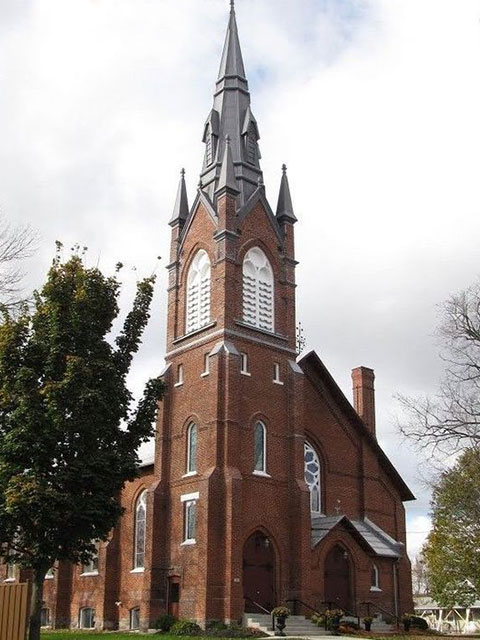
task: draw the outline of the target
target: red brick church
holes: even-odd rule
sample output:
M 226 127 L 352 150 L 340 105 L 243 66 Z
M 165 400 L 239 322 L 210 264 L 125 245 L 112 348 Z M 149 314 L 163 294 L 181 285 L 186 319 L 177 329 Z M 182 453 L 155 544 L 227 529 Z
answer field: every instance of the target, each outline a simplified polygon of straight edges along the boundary
M 215 89 L 213 106 L 204 125 L 205 156 L 195 200 L 189 206 L 183 174 L 170 224 L 172 232 L 168 293 L 168 322 L 165 379 L 168 390 L 159 409 L 154 460 L 144 462 L 140 478 L 126 487 L 122 496 L 125 514 L 107 542 L 100 544 L 98 558 L 88 566 L 59 565 L 46 580 L 43 624 L 55 626 L 148 629 L 164 611 L 203 623 L 209 620 L 241 621 L 244 612 L 261 612 L 285 603 L 303 613 L 335 606 L 356 614 L 370 601 L 373 612 L 394 615 L 412 609 L 410 566 L 405 547 L 405 514 L 402 502 L 414 497 L 376 441 L 373 371 L 362 366 L 353 371 L 353 408 L 314 351 L 297 361 L 295 295 L 294 210 L 285 166 L 275 212 L 266 198 L 260 161 L 259 130 L 252 109 L 232 3 L 226 39 Z

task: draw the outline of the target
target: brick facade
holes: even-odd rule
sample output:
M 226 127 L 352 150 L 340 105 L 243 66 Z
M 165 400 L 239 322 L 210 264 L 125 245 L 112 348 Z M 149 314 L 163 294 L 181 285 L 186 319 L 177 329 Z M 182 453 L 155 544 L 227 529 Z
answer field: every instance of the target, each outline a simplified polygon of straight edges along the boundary
M 164 375 L 168 391 L 159 406 L 154 464 L 142 468 L 141 477 L 126 486 L 120 499 L 126 512 L 106 543 L 100 545 L 98 575 L 84 575 L 81 568 L 61 564 L 45 583 L 45 601 L 54 627 L 77 626 L 81 607 L 94 608 L 97 628 L 129 629 L 133 609 L 140 608 L 140 628 L 151 628 L 160 614 L 169 610 L 203 624 L 208 620 L 239 621 L 253 603 L 245 598 L 246 571 L 256 571 L 246 556 L 247 541 L 254 539 L 260 555 L 262 543 L 269 552 L 269 575 L 258 575 L 259 599 L 270 589 L 269 606 L 296 599 L 322 610 L 328 595 L 347 588 L 350 607 L 358 611 L 361 602 L 370 601 L 392 614 L 412 609 L 410 566 L 405 550 L 405 515 L 402 501 L 413 497 L 375 440 L 373 375 L 355 375 L 356 406 L 367 422 L 363 421 L 343 395 L 315 353 L 310 353 L 296 364 L 294 217 L 273 215 L 260 182 L 246 202 L 240 202 L 240 190 L 220 181 L 214 199 L 200 188 L 187 217 L 178 216 L 171 221 L 172 237 L 169 271 L 166 369 Z M 242 310 L 244 256 L 251 247 L 260 247 L 270 262 L 274 281 L 274 330 L 270 332 L 246 324 Z M 210 321 L 201 328 L 185 336 L 187 276 L 197 250 L 207 251 L 211 266 Z M 312 521 L 309 489 L 305 481 L 304 441 L 313 446 L 320 462 L 321 513 Z M 138 495 L 147 490 L 145 558 L 142 569 L 134 569 L 135 511 Z M 266 467 L 258 473 L 254 465 L 254 431 L 258 420 L 266 427 Z M 340 587 L 326 568 L 336 548 L 349 573 Z M 197 428 L 196 469 L 187 473 L 188 428 L 193 422 Z M 189 500 L 196 504 L 196 540 L 185 540 L 185 514 Z M 358 528 L 372 527 L 376 548 Z M 242 372 L 241 353 L 248 355 L 248 372 Z M 372 586 L 372 565 L 378 569 L 378 586 Z M 228 144 L 222 161 L 219 153 L 218 168 L 227 166 Z M 179 366 L 183 369 L 183 383 L 178 383 Z M 274 380 L 274 364 L 278 365 L 279 378 Z M 318 532 L 319 539 L 312 538 L 312 528 Z

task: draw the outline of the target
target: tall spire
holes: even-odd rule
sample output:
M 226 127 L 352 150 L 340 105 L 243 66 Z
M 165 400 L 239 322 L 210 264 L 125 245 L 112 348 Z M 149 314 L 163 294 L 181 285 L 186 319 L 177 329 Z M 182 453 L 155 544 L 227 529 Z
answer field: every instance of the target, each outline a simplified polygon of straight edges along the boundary
M 286 220 L 293 223 L 297 221 L 297 219 L 294 213 L 293 208 L 289 185 L 287 174 L 287 168 L 284 163 L 282 166 L 282 174 L 276 216 L 279 222 Z
M 259 161 L 260 155 L 258 144 L 259 134 L 257 124 L 250 107 L 250 97 L 240 45 L 233 0 L 231 1 L 229 19 L 214 96 L 214 104 L 205 124 L 203 138 L 206 147 L 203 168 L 201 174 L 204 190 L 212 200 L 218 187 L 222 163 L 225 153 L 225 139 L 228 134 L 230 141 L 230 147 L 236 185 L 239 192 L 238 202 L 240 206 L 244 204 L 256 189 L 258 184 L 258 178 L 262 174 Z
M 185 180 L 185 171 L 182 167 L 180 174 L 180 179 L 178 187 L 176 200 L 173 212 L 172 217 L 169 224 L 172 225 L 178 222 L 183 223 L 187 219 L 189 212 L 188 199 Z
M 225 148 L 216 193 L 218 193 L 224 189 L 236 194 L 240 193 L 237 186 L 235 175 L 235 171 L 231 152 L 230 139 L 227 133 L 225 144 Z
M 245 72 L 238 34 L 238 30 L 235 15 L 234 2 L 230 2 L 230 17 L 221 60 L 217 82 L 222 80 L 226 76 L 237 76 L 246 80 Z

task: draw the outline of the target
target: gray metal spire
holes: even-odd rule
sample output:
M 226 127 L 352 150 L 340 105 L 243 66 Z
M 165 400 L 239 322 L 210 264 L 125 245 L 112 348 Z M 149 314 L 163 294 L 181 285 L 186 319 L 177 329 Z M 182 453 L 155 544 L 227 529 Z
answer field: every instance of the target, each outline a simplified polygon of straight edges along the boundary
M 225 153 L 225 137 L 229 135 L 232 160 L 235 174 L 236 187 L 239 192 L 238 202 L 241 207 L 257 189 L 259 176 L 261 176 L 258 127 L 250 107 L 250 98 L 239 40 L 234 5 L 231 0 L 230 5 L 230 14 L 215 92 L 213 108 L 208 117 L 204 128 L 203 141 L 206 145 L 203 168 L 201 174 L 203 189 L 212 200 L 218 188 L 222 163 Z
M 189 212 L 188 199 L 185 180 L 185 171 L 182 167 L 180 174 L 181 175 L 178 187 L 176 200 L 173 212 L 172 217 L 169 224 L 172 225 L 177 222 L 183 222 L 187 219 Z
M 293 223 L 297 221 L 297 219 L 294 213 L 293 208 L 289 185 L 287 174 L 287 168 L 284 163 L 282 166 L 282 177 L 280 186 L 278 202 L 276 216 L 278 221 L 281 222 L 287 220 Z
M 226 135 L 224 152 L 216 193 L 217 193 L 224 189 L 234 193 L 235 195 L 239 193 L 239 190 L 237 184 L 231 150 L 230 139 L 229 134 Z

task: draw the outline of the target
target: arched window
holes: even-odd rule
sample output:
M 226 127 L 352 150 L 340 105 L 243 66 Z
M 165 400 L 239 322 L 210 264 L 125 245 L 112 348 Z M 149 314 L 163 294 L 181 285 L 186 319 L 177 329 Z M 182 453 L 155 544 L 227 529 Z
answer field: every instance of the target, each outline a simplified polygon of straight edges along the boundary
M 320 469 L 319 458 L 314 448 L 306 441 L 304 444 L 304 467 L 305 481 L 310 491 L 310 503 L 311 513 L 316 514 L 321 514 L 321 508 Z
M 256 423 L 254 433 L 254 471 L 266 473 L 266 428 L 264 424 L 260 421 Z
M 146 499 L 147 493 L 145 489 L 137 498 L 135 509 L 135 531 L 134 554 L 134 569 L 139 569 L 144 568 L 146 535 Z
M 79 629 L 91 629 L 95 627 L 95 610 L 90 607 L 85 607 L 80 609 L 79 616 Z
M 270 264 L 264 252 L 258 247 L 254 247 L 246 253 L 243 263 L 243 318 L 244 322 L 256 327 L 270 331 L 274 331 L 274 285 L 273 272 Z
M 191 423 L 188 428 L 187 433 L 187 473 L 192 473 L 196 472 L 197 466 L 196 467 L 197 447 L 197 427 L 195 423 Z
M 186 322 L 186 334 L 194 331 L 204 326 L 210 322 L 210 285 L 211 267 L 208 255 L 204 250 L 198 250 L 189 269 L 187 279 Z
M 374 564 L 372 564 L 371 575 L 371 590 L 380 590 L 379 579 L 379 572 L 378 567 Z

